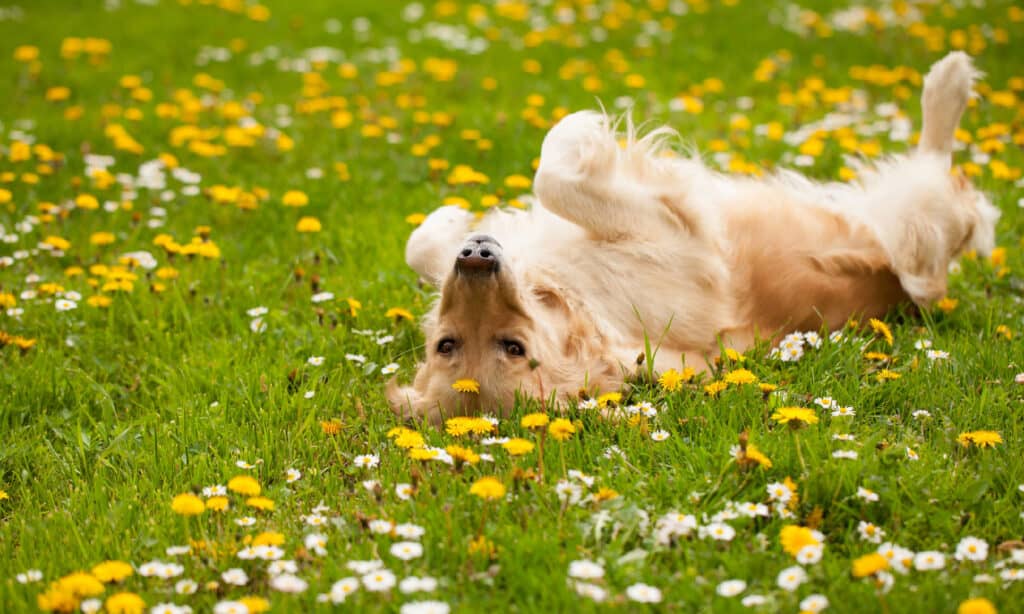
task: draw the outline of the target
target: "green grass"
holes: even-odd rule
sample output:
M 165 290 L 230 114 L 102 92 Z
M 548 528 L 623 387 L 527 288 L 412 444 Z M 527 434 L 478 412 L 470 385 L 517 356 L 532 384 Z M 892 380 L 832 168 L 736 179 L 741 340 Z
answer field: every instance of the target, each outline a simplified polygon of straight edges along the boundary
M 745 611 L 738 598 L 719 597 L 714 588 L 725 579 L 742 579 L 775 610 L 794 610 L 807 594 L 825 594 L 833 611 L 952 611 L 968 597 L 986 597 L 1006 612 L 1022 599 L 1020 584 L 999 579 L 1000 571 L 1019 567 L 998 544 L 1021 537 L 1023 387 L 1013 381 L 1024 368 L 1021 260 L 1022 74 L 1019 52 L 1024 26 L 1010 0 L 950 10 L 909 2 L 944 43 L 935 49 L 898 24 L 803 38 L 781 26 L 788 2 L 692 2 L 667 33 L 639 40 L 646 19 L 671 16 L 657 1 L 604 22 L 607 41 L 574 46 L 571 34 L 589 37 L 596 23 L 577 24 L 524 48 L 528 24 L 486 10 L 487 23 L 472 24 L 468 4 L 445 16 L 430 2 L 419 22 L 407 23 L 398 2 L 270 2 L 270 20 L 260 21 L 201 2 L 138 3 L 23 1 L 19 20 L 0 20 L 0 174 L 11 201 L 0 205 L 0 226 L 17 240 L 0 244 L 0 257 L 31 252 L 0 270 L 0 293 L 14 296 L 20 317 L 0 314 L 0 332 L 37 341 L 29 351 L 0 347 L 0 573 L 0 611 L 32 611 L 51 581 L 106 560 L 179 562 L 201 588 L 195 595 L 174 595 L 174 581 L 133 575 L 100 597 L 131 590 L 151 605 L 170 601 L 208 612 L 217 602 L 254 594 L 269 598 L 275 611 L 332 610 L 315 599 L 350 572 L 345 562 L 378 557 L 399 577 L 429 575 L 441 582 L 436 593 L 356 592 L 345 606 L 390 611 L 422 598 L 444 601 L 455 611 L 564 611 L 642 607 L 625 599 L 626 587 L 641 581 L 662 589 L 664 609 Z M 851 77 L 852 66 L 908 67 L 920 74 L 946 51 L 953 31 L 964 31 L 987 78 L 962 126 L 1017 178 L 1000 178 L 998 165 L 980 164 L 974 181 L 1005 211 L 997 232 L 1006 270 L 982 258 L 964 261 L 949 283 L 955 310 L 891 315 L 895 345 L 855 330 L 789 364 L 768 358 L 768 347 L 749 352 L 743 366 L 803 407 L 826 395 L 856 409 L 855 418 L 823 418 L 795 435 L 769 418 L 783 395 L 764 395 L 749 384 L 709 397 L 702 389 L 718 372 L 669 394 L 655 385 L 636 385 L 625 402 L 651 401 L 662 408 L 657 418 L 634 425 L 599 420 L 591 410 L 566 409 L 582 429 L 567 443 L 545 442 L 543 481 L 516 480 L 514 471 L 538 465 L 537 451 L 517 459 L 475 440 L 419 428 L 430 445 L 464 444 L 495 459 L 459 469 L 411 460 L 385 436 L 397 423 L 384 400 L 382 366 L 396 361 L 405 380 L 423 353 L 417 325 L 385 317 L 392 306 L 424 314 L 433 296 L 402 263 L 409 214 L 429 212 L 451 196 L 464 197 L 479 211 L 482 196 L 516 197 L 502 181 L 514 173 L 529 176 L 546 127 L 557 114 L 633 96 L 638 118 L 672 124 L 705 152 L 719 145 L 765 169 L 793 159 L 798 147 L 729 124 L 740 113 L 755 126 L 778 120 L 788 132 L 835 110 L 807 78 L 863 91 L 868 108 L 853 113 L 858 127 L 875 123 L 874 104 L 893 101 L 918 125 L 919 80 L 869 85 Z M 278 126 L 279 105 L 292 122 L 280 128 L 295 144 L 283 152 L 270 138 L 208 158 L 170 142 L 171 131 L 188 118 L 160 118 L 156 105 L 172 102 L 181 87 L 208 101 L 194 119 L 202 128 L 229 126 L 221 103 L 254 94 L 249 115 L 263 126 Z M 168 152 L 201 177 L 202 194 L 190 196 L 168 175 L 169 202 L 156 190 L 139 189 L 130 212 L 74 209 L 48 217 L 39 203 L 66 204 L 82 193 L 120 202 L 120 187 L 99 188 L 85 174 L 84 152 L 115 155 L 111 173 L 137 174 L 140 164 Z M 669 510 L 711 517 L 731 502 L 767 502 L 767 485 L 790 477 L 799 486 L 794 518 L 732 519 L 737 536 L 729 543 L 689 536 L 668 547 L 655 542 L 654 522 Z M 303 75 L 249 59 L 270 46 L 289 59 L 312 47 L 332 46 L 359 70 L 355 78 L 340 77 L 335 60 L 320 68 L 327 89 L 311 97 L 344 99 L 354 119 L 348 128 L 333 128 L 329 112 L 302 113 Z M 860 520 L 874 522 L 891 542 L 915 551 L 940 550 L 949 557 L 944 571 L 897 573 L 890 592 L 878 597 L 871 581 L 851 578 L 851 561 L 878 548 L 857 535 Z M 171 499 L 243 474 L 256 476 L 277 509 L 258 513 L 233 494 L 229 511 L 185 519 L 171 511 Z M 309 589 L 296 596 L 270 590 L 265 563 L 235 558 L 246 538 L 271 529 L 285 534 L 284 558 L 296 560 Z M 794 594 L 778 588 L 775 576 L 795 562 L 778 544 L 782 526 L 813 523 L 826 535 L 825 555 Z M 94 290 L 88 268 L 136 250 L 149 250 L 176 280 L 139 269 L 130 294 Z M 371 535 L 364 524 L 375 517 L 424 526 L 423 557 L 404 563 L 388 552 L 398 538 Z M 570 560 L 603 560 L 608 601 L 600 605 L 578 596 L 565 581 Z M 601 504 L 563 505 L 555 486 L 573 468 L 620 495 Z M 428 22 L 451 24 L 489 44 L 478 56 L 407 36 Z M 21 179 L 42 162 L 10 160 L 15 129 L 65 156 L 34 184 Z M 222 258 L 170 256 L 152 240 L 163 232 L 186 244 L 205 225 Z M 60 58 L 61 41 L 70 36 L 106 38 L 113 51 L 99 60 Z M 773 460 L 771 469 L 738 470 L 729 452 L 743 431 Z M 267 192 L 254 211 L 212 202 L 208 189 L 217 184 Z M 469 165 L 490 177 L 486 185 L 449 185 L 427 158 Z M 830 134 L 808 175 L 835 180 L 842 163 L 841 135 Z M 50 281 L 82 295 L 76 310 L 57 312 L 53 297 L 21 298 L 22 293 Z M 488 505 L 469 493 L 472 482 L 488 474 L 503 480 L 513 498 Z M 956 543 L 972 534 L 992 546 L 985 562 L 954 561 Z M 387 50 L 414 63 L 400 84 L 380 85 Z M 1004 442 L 991 449 L 962 448 L 956 437 L 973 430 L 997 430 Z M 499 423 L 498 435 L 534 438 L 518 421 L 537 404 L 525 402 Z M 205 587 L 232 566 L 248 570 L 248 587 Z M 141 154 L 116 150 L 108 125 L 119 124 L 144 148 Z M 882 382 L 864 351 L 886 352 L 899 379 Z M 701 114 L 668 111 L 671 98 L 687 92 L 703 100 Z M 329 537 L 326 556 L 304 554 L 302 536 L 317 529 Z M 322 501 L 337 523 L 313 530 L 300 519 Z M 454 59 L 458 70 L 448 82 L 426 72 L 427 58 Z M 118 84 L 123 75 L 138 75 L 153 99 L 139 102 Z M 195 65 L 202 47 L 241 48 L 226 61 Z M 60 258 L 35 247 L 50 235 L 72 243 Z M 289 189 L 308 193 L 310 205 L 296 211 L 280 203 Z M 913 344 L 925 338 L 951 357 L 933 363 Z M 12 60 L 19 45 L 39 47 L 38 67 Z M 209 549 L 172 557 L 165 548 L 205 539 Z M 384 117 L 398 143 L 361 133 Z M 300 235 L 294 227 L 302 215 L 320 219 L 323 232 Z M 265 332 L 253 334 L 247 309 L 266 306 Z M 480 529 L 495 548 L 493 559 L 469 549 Z M 810 92 L 810 103 L 797 107 L 780 103 L 779 92 Z M 220 95 L 193 84 L 203 71 L 225 83 Z M 448 113 L 451 126 L 417 122 L 416 111 Z M 753 76 L 764 59 L 775 58 L 779 70 L 766 82 Z M 56 85 L 71 88 L 68 101 L 47 101 L 45 92 Z M 531 93 L 544 97 L 533 123 L 524 115 Z M 577 75 L 558 74 L 570 59 L 591 63 Z M 352 459 L 378 453 L 380 467 L 362 470 Z M 44 581 L 21 585 L 15 575 L 41 569 Z M 434 134 L 438 144 L 424 157 L 412 147 Z M 880 501 L 869 504 L 856 496 L 859 485 L 877 492 Z M 90 245 L 92 234 L 114 232 L 113 245 Z M 554 7 L 534 7 L 529 12 L 556 24 Z M 409 502 L 395 496 L 400 482 L 417 487 Z M 320 421 L 340 420 L 340 433 L 325 436 Z M 98 293 L 113 299 L 106 309 L 86 304 Z M 461 137 L 476 129 L 491 149 Z M 242 529 L 233 520 L 251 513 L 258 522 Z M 625 84 L 629 73 L 646 78 L 639 90 Z M 831 457 L 835 450 L 857 450 L 856 460 Z M 313 304 L 317 291 L 332 291 L 335 300 Z M 883 151 L 906 150 L 880 134 Z M 984 135 L 996 123 L 1008 127 L 1006 136 Z M 333 168 L 346 162 L 351 178 L 343 182 Z M 365 35 L 353 27 L 357 16 L 370 19 Z M 722 91 L 705 91 L 708 78 L 721 79 Z M 992 93 L 1015 90 L 1008 107 Z M 671 434 L 663 443 L 648 437 L 657 428 Z M 600 78 L 600 89 L 584 88 L 588 74 Z M 613 444 L 627 459 L 603 458 Z M 539 62 L 540 73 L 524 71 L 525 59 Z M 81 119 L 64 118 L 71 106 L 81 106 Z M 30 229 L 17 228 L 30 215 L 40 221 Z M 837 9 L 805 1 L 825 16 Z M 379 479 L 379 495 L 361 484 Z M 289 467 L 304 475 L 287 484 Z M 117 117 L 138 108 L 142 118 Z

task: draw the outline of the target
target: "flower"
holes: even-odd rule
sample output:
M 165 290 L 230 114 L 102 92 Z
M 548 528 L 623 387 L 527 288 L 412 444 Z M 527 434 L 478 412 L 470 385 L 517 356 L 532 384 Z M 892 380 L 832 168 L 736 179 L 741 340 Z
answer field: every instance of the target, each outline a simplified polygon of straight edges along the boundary
M 337 604 L 344 602 L 347 597 L 359 588 L 359 581 L 354 577 L 348 577 L 334 583 L 331 588 L 328 594 L 329 598 L 332 603 Z
M 521 426 L 530 429 L 539 429 L 549 425 L 549 417 L 543 413 L 537 412 L 523 416 L 521 420 Z
M 561 418 L 557 418 L 549 423 L 548 430 L 549 434 L 555 439 L 559 441 L 566 441 L 576 432 L 576 428 L 569 419 Z
M 655 430 L 650 435 L 651 439 L 657 442 L 661 442 L 667 440 L 671 434 L 667 431 L 663 430 Z
M 956 548 L 954 558 L 960 562 L 966 560 L 978 562 L 983 561 L 987 558 L 989 547 L 986 541 L 972 536 L 968 536 L 961 539 Z
M 290 190 L 285 193 L 282 198 L 282 204 L 291 207 L 302 207 L 308 205 L 309 201 L 308 197 L 304 192 L 296 190 Z
M 469 492 L 485 500 L 496 500 L 504 497 L 506 493 L 506 489 L 503 483 L 496 478 L 488 476 L 478 479 L 470 488 Z
M 393 307 L 386 310 L 385 317 L 390 319 L 394 319 L 396 322 L 401 320 L 414 321 L 415 318 L 409 310 L 398 307 Z
M 402 541 L 392 545 L 389 552 L 394 556 L 402 560 L 407 561 L 420 557 L 423 553 L 423 547 L 420 543 L 411 541 Z
M 297 593 L 304 592 L 308 587 L 308 583 L 304 580 L 292 574 L 284 573 L 271 578 L 269 584 L 272 589 L 282 592 L 291 593 Z
M 816 546 L 822 543 L 821 536 L 815 531 L 806 527 L 795 525 L 786 525 L 780 532 L 779 539 L 784 551 L 795 557 L 803 549 L 808 546 Z
M 221 574 L 221 578 L 225 583 L 237 586 L 244 586 L 249 582 L 249 578 L 245 571 L 239 568 L 231 568 Z
M 90 573 L 103 583 L 120 582 L 134 573 L 132 566 L 125 562 L 117 560 L 110 560 L 98 564 L 92 568 Z
M 273 511 L 275 506 L 274 501 L 266 497 L 257 496 L 255 497 L 250 497 L 246 499 L 246 505 L 263 511 Z
M 803 583 L 807 580 L 807 575 L 805 570 L 799 566 L 792 566 L 781 571 L 777 578 L 777 585 L 784 590 L 791 592 L 795 591 Z
M 996 614 L 997 611 L 992 602 L 985 598 L 971 598 L 960 603 L 957 610 L 957 614 Z
M 914 555 L 913 562 L 914 568 L 920 571 L 927 571 L 940 570 L 944 568 L 946 563 L 946 558 L 943 553 L 935 551 L 922 551 Z
M 438 601 L 429 600 L 427 601 L 414 601 L 403 604 L 399 610 L 399 614 L 449 614 L 451 608 L 447 603 Z
M 794 427 L 798 428 L 804 424 L 815 424 L 820 421 L 814 410 L 800 407 L 780 407 L 770 418 L 782 424 L 789 424 Z
M 589 560 L 575 560 L 570 562 L 568 573 L 569 577 L 578 579 L 589 580 L 599 579 L 604 577 L 605 571 L 603 567 L 599 564 Z
M 286 482 L 292 483 L 298 480 L 302 477 L 302 473 L 298 469 L 290 468 L 286 472 Z
M 227 485 L 228 489 L 239 494 L 247 496 L 255 496 L 260 494 L 261 488 L 257 480 L 247 475 L 239 475 L 230 479 Z
M 535 445 L 531 442 L 525 439 L 519 438 L 511 438 L 502 444 L 502 446 L 511 456 L 518 456 L 526 454 L 530 452 L 534 449 Z
M 724 390 L 728 387 L 727 383 L 723 381 L 714 381 L 704 386 L 704 390 L 706 394 L 713 397 Z
M 381 569 L 365 575 L 360 579 L 367 590 L 374 592 L 381 592 L 389 590 L 394 587 L 397 581 L 395 575 L 387 569 Z
M 626 588 L 626 596 L 632 601 L 643 603 L 659 603 L 662 599 L 662 593 L 658 588 L 642 583 L 636 583 Z
M 824 595 L 818 594 L 811 594 L 800 602 L 799 607 L 801 612 L 816 614 L 826 609 L 829 605 L 829 600 Z
M 716 588 L 716 593 L 723 597 L 733 597 L 743 592 L 747 588 L 747 583 L 742 580 L 736 579 L 734 580 L 727 580 L 720 583 Z
M 734 385 L 740 385 L 754 383 L 759 379 L 750 371 L 746 369 L 737 369 L 726 374 L 723 379 L 726 383 Z
M 950 313 L 955 310 L 958 305 L 958 299 L 948 297 L 944 297 L 936 303 L 936 307 L 945 313 Z
M 990 447 L 995 447 L 995 445 L 1004 443 L 999 433 L 994 431 L 973 431 L 961 433 L 956 441 L 966 448 L 972 443 L 981 448 Z
M 296 231 L 302 233 L 316 233 L 322 231 L 322 224 L 318 218 L 309 216 L 305 216 L 300 218 L 296 225 Z
M 193 516 L 201 514 L 205 509 L 205 504 L 199 497 L 191 493 L 184 493 L 176 496 L 172 499 L 171 508 L 175 513 L 186 516 Z
M 122 592 L 111 595 L 105 602 L 105 609 L 108 614 L 142 614 L 145 609 L 145 603 L 139 595 L 131 592 Z
M 887 324 L 875 318 L 871 318 L 869 321 L 869 325 L 876 334 L 880 334 L 891 347 L 894 343 L 894 339 L 891 331 Z
M 479 384 L 476 380 L 467 378 L 465 379 L 459 379 L 454 382 L 451 387 L 458 392 L 467 393 L 479 393 Z
M 379 465 L 380 459 L 378 455 L 368 454 L 360 455 L 353 458 L 353 464 L 361 468 L 374 468 Z
M 876 552 L 855 559 L 852 564 L 852 575 L 857 578 L 862 578 L 873 575 L 889 568 L 888 560 L 882 555 Z
M 662 373 L 658 380 L 659 385 L 667 391 L 673 392 L 679 390 L 683 383 L 687 382 L 692 379 L 695 373 L 692 368 L 684 368 L 681 372 L 674 369 L 668 369 Z

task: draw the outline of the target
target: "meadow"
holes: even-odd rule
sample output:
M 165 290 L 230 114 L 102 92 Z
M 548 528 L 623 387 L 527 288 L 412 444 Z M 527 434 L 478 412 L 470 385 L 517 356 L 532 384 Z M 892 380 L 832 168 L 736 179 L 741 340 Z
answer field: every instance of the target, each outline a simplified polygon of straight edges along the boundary
M 0 395 L 0 610 L 121 613 L 357 611 L 420 612 L 520 611 L 1013 612 L 1024 598 L 1024 349 L 1024 241 L 1024 10 L 1014 1 L 609 0 L 368 2 L 203 0 L 23 0 L 0 9 Z M 525 399 L 506 414 L 450 421 L 443 429 L 398 420 L 383 397 L 388 380 L 408 381 L 424 351 L 417 324 L 435 296 L 402 261 L 407 234 L 435 207 L 453 203 L 478 212 L 525 205 L 544 132 L 568 112 L 599 106 L 674 128 L 722 172 L 759 175 L 784 166 L 826 180 L 857 181 L 852 160 L 908 150 L 918 137 L 920 79 L 930 64 L 952 49 L 966 50 L 984 73 L 958 134 L 954 170 L 984 189 L 1002 210 L 995 253 L 967 255 L 951 269 L 949 295 L 932 307 L 791 337 L 782 350 L 730 351 L 705 374 L 683 368 L 563 405 Z

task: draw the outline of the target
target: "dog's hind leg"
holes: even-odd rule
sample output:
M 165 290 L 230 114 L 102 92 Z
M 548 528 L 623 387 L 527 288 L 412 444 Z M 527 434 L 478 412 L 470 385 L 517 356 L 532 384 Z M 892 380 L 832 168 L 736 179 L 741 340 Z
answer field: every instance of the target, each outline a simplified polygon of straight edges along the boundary
M 921 102 L 923 114 L 923 124 L 918 148 L 920 152 L 941 154 L 951 161 L 951 154 L 956 130 L 970 98 L 973 82 L 979 73 L 974 69 L 970 56 L 963 52 L 953 52 L 934 64 L 925 77 Z
M 542 205 L 553 213 L 582 227 L 599 239 L 647 238 L 667 232 L 689 231 L 693 234 L 704 220 L 686 211 L 682 197 L 685 187 L 674 173 L 669 161 L 657 158 L 654 153 L 659 138 L 672 132 L 666 128 L 654 131 L 642 139 L 636 140 L 630 123 L 625 147 L 619 145 L 614 127 L 607 116 L 593 111 L 573 113 L 561 120 L 545 137 L 534 187 Z

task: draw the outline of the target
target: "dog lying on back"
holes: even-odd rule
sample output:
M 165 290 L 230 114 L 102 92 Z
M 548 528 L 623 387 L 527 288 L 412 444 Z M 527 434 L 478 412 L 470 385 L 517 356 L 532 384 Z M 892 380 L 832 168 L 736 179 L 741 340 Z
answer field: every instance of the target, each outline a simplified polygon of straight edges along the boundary
M 949 263 L 964 250 L 992 251 L 997 210 L 965 181 L 950 174 L 954 132 L 968 103 L 975 74 L 969 57 L 957 51 L 935 64 L 924 80 L 922 133 L 916 151 L 861 169 L 856 184 L 817 183 L 789 171 L 759 180 L 727 176 L 709 170 L 701 161 L 659 155 L 671 130 L 662 127 L 639 139 L 628 121 L 624 147 L 606 115 L 580 111 L 561 120 L 545 137 L 533 188 L 540 203 L 527 211 L 493 211 L 476 224 L 473 215 L 457 207 L 440 207 L 413 232 L 406 247 L 406 261 L 422 278 L 440 288 L 440 298 L 423 321 L 427 355 L 410 386 L 389 385 L 388 398 L 396 413 L 439 421 L 447 416 L 512 408 L 516 394 L 574 396 L 581 390 L 617 390 L 635 366 L 647 338 L 660 345 L 653 364 L 656 372 L 686 364 L 700 369 L 721 345 L 743 350 L 759 339 L 775 339 L 791 331 L 841 327 L 852 317 L 878 317 L 905 300 L 924 306 L 944 296 Z M 451 385 L 460 378 L 478 381 L 479 393 L 456 391 Z

